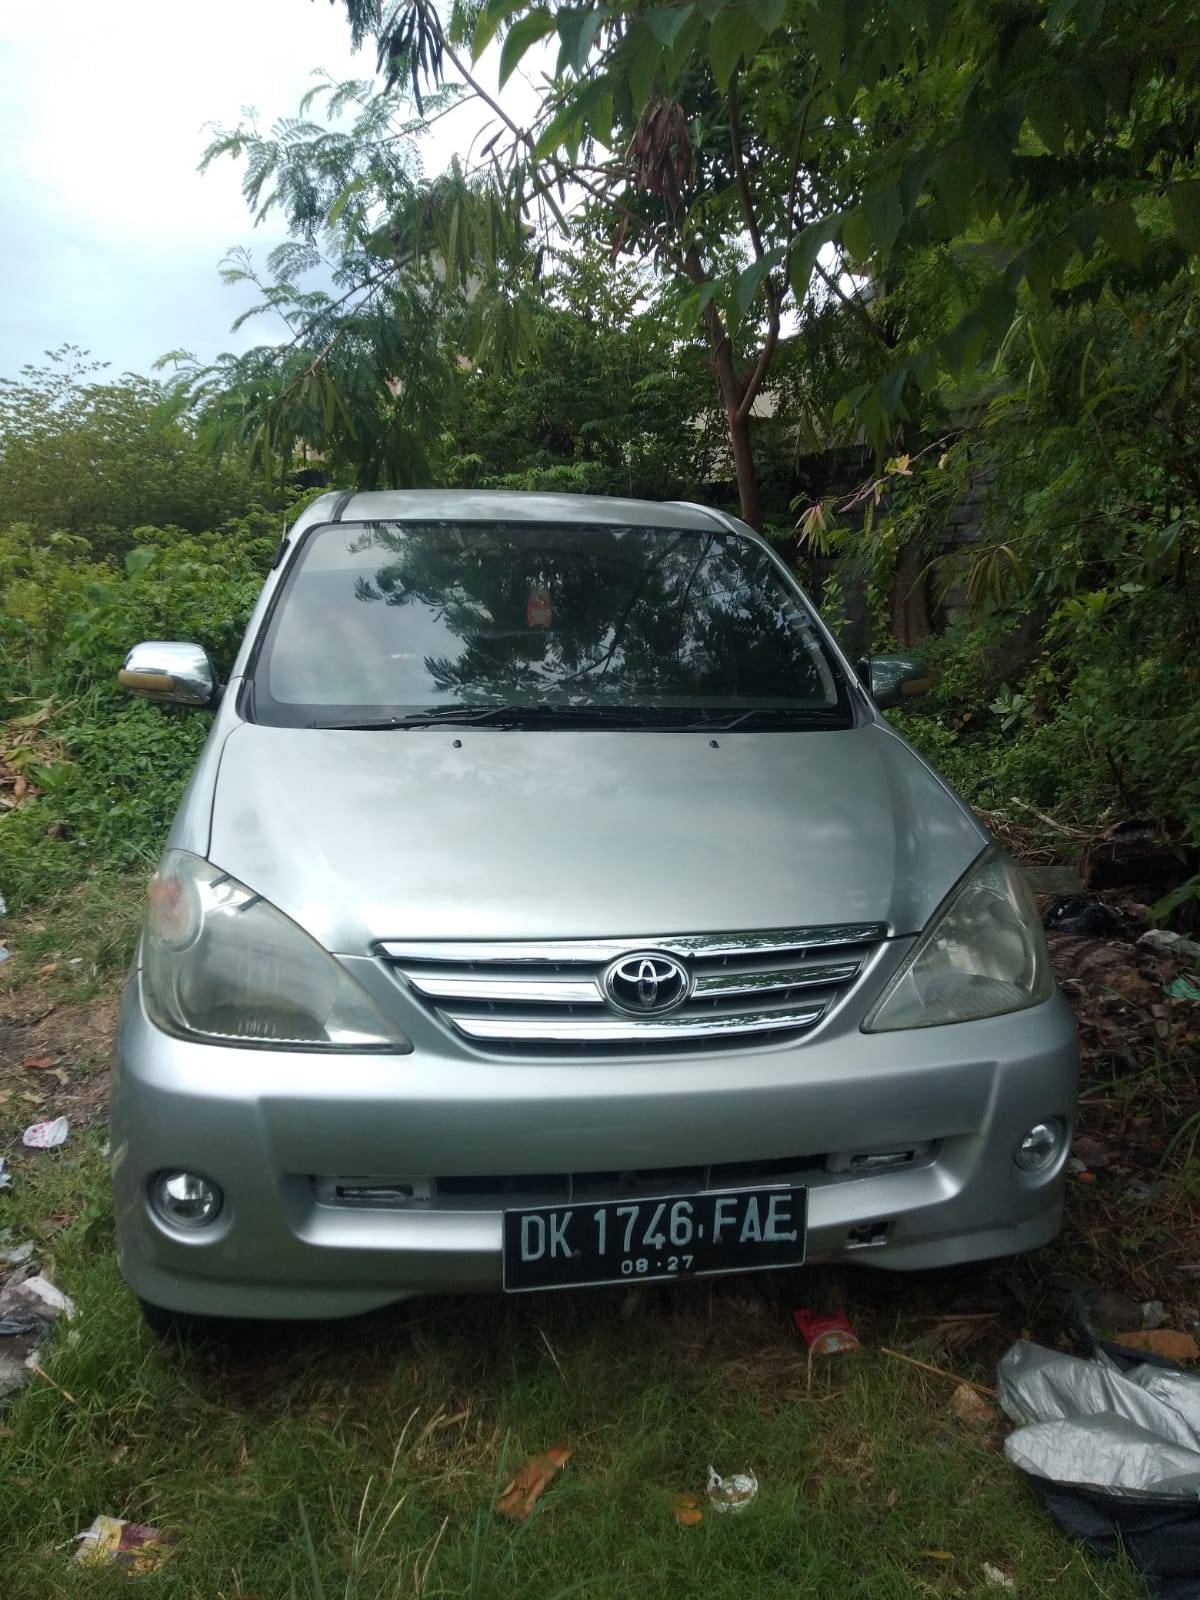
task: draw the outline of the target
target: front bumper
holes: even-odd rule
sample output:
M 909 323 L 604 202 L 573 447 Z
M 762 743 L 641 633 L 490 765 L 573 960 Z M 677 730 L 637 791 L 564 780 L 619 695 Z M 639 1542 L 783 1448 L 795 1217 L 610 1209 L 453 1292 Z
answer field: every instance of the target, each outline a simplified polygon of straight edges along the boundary
M 501 1290 L 501 1211 L 512 1199 L 444 1194 L 365 1210 L 331 1202 L 328 1179 L 338 1174 L 389 1182 L 414 1175 L 522 1175 L 521 1188 L 537 1187 L 538 1175 L 806 1160 L 809 1197 L 808 1260 L 855 1259 L 894 1269 L 930 1268 L 1027 1250 L 1048 1242 L 1060 1226 L 1065 1150 L 1048 1173 L 1026 1174 L 1014 1167 L 1013 1151 L 1030 1125 L 1054 1116 L 1072 1124 L 1078 1079 L 1074 1020 L 1060 993 L 1034 1009 L 977 1023 L 865 1036 L 845 1010 L 820 1032 L 796 1042 L 649 1060 L 499 1060 L 461 1051 L 431 1032 L 406 1056 L 328 1056 L 201 1045 L 167 1036 L 148 1021 L 136 971 L 127 986 L 118 1039 L 118 1070 L 112 1110 L 113 1174 L 120 1270 L 139 1297 L 181 1313 L 294 1318 L 351 1315 L 421 1292 Z M 164 1168 L 200 1171 L 221 1184 L 227 1200 L 213 1225 L 190 1235 L 165 1224 L 148 1206 L 148 1180 Z M 868 1177 L 827 1170 L 824 1153 L 884 1151 L 932 1143 L 925 1163 Z

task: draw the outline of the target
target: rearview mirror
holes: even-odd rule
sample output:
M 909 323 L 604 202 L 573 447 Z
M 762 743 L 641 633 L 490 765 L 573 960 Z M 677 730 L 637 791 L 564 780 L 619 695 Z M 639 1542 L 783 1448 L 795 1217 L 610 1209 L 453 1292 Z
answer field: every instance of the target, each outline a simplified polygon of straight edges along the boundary
M 219 696 L 220 687 L 216 672 L 206 650 L 196 644 L 176 641 L 149 641 L 137 644 L 128 654 L 123 667 L 118 673 L 118 682 L 130 692 L 150 700 L 202 707 L 213 706 Z
M 927 669 L 914 659 L 900 656 L 887 655 L 864 658 L 857 664 L 859 677 L 881 710 L 897 706 L 908 700 L 926 692 L 933 686 L 934 679 Z

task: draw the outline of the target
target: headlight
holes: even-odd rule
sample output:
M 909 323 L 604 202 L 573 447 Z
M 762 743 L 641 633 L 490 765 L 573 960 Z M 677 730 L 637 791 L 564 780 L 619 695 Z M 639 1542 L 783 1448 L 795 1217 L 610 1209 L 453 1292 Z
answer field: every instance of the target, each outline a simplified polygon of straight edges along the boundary
M 142 984 L 146 1008 L 153 1021 L 167 1032 L 230 1045 L 303 1049 L 406 1052 L 412 1047 L 363 990 L 328 952 L 282 913 L 231 876 L 187 851 L 168 850 L 151 884 L 143 942 Z
M 990 849 L 962 879 L 890 983 L 862 1029 L 877 1032 L 975 1020 L 1027 1008 L 1048 999 L 1054 987 L 1044 935 L 1032 892 L 1020 871 L 1000 850 Z

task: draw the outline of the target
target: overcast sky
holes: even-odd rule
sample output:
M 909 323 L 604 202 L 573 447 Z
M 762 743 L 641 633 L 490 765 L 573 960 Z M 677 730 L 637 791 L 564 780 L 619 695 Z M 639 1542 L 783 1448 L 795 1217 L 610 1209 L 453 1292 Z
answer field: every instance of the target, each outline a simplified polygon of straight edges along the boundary
M 351 55 L 344 5 L 323 0 L 208 0 L 199 8 L 161 0 L 54 0 L 53 6 L 0 1 L 0 377 L 15 377 L 21 365 L 66 342 L 81 345 L 119 371 L 145 371 L 170 348 L 188 348 L 203 358 L 261 341 L 268 324 L 253 322 L 235 338 L 227 330 L 248 301 L 244 290 L 228 289 L 218 280 L 218 263 L 232 245 L 247 244 L 260 260 L 280 235 L 277 228 L 252 228 L 233 161 L 218 162 L 202 178 L 196 171 L 209 123 L 235 124 L 251 105 L 264 125 L 295 110 L 317 67 L 340 77 L 371 76 L 373 50 Z M 472 106 L 441 122 L 424 156 L 428 171 L 441 168 L 453 149 L 465 149 L 481 119 Z

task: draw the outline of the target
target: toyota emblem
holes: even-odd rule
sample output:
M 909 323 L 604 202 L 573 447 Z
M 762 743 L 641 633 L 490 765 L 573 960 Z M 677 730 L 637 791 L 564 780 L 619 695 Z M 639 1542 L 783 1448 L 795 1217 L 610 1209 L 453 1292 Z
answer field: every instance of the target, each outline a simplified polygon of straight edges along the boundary
M 603 983 L 605 995 L 612 1006 L 625 1013 L 636 1015 L 660 1014 L 674 1009 L 686 1000 L 691 988 L 691 980 L 685 968 L 673 958 L 658 952 L 647 951 L 630 953 L 613 962 L 605 972 Z

